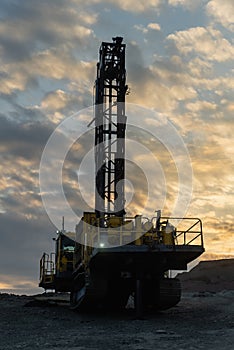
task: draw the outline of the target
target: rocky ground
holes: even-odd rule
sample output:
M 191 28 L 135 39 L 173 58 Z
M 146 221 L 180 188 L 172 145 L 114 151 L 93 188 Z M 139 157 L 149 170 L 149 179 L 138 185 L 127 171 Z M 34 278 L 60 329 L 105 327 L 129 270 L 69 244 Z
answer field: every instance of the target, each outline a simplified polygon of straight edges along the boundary
M 208 282 L 201 283 L 195 292 L 188 289 L 191 273 L 185 282 L 184 274 L 181 278 L 186 286 L 186 290 L 179 305 L 169 310 L 153 315 L 147 314 L 143 320 L 135 319 L 133 310 L 126 310 L 122 313 L 98 313 L 81 314 L 71 311 L 66 304 L 58 305 L 47 304 L 42 301 L 38 302 L 31 296 L 20 296 L 5 294 L 0 294 L 0 350 L 25 349 L 30 350 L 39 349 L 62 350 L 66 349 L 73 350 L 96 349 L 146 350 L 151 349 L 190 350 L 195 349 L 230 350 L 234 348 L 234 285 L 229 284 L 230 289 L 213 291 L 207 288 Z M 197 276 L 192 276 L 191 285 L 199 280 Z

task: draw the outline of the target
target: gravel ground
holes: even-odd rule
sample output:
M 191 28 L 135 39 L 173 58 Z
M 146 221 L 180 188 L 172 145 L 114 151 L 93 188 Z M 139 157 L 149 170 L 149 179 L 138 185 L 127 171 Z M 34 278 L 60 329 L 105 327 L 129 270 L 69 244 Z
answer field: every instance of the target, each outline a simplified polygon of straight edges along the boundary
M 163 349 L 178 350 L 182 349 L 191 350 L 196 349 L 233 350 L 234 346 L 234 291 L 224 291 L 217 293 L 188 293 L 184 295 L 179 305 L 169 310 L 153 315 L 148 315 L 142 320 L 135 320 L 133 310 L 126 310 L 122 313 L 114 314 L 105 313 L 85 314 L 80 314 L 70 310 L 68 306 L 54 306 L 32 302 L 34 297 L 0 294 L 0 350 L 26 349 L 30 350 L 43 349 L 57 350 L 112 349 L 131 350 Z

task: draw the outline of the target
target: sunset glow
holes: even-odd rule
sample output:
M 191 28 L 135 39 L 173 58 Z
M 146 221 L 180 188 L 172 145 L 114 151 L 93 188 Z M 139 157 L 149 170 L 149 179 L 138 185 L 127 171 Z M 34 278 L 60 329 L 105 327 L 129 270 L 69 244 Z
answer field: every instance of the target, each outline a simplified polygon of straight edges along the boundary
M 13 289 L 35 290 L 39 276 L 39 260 L 42 253 L 54 249 L 53 239 L 57 228 L 52 225 L 42 204 L 39 183 L 39 169 L 42 152 L 51 134 L 60 123 L 73 114 L 93 105 L 93 91 L 99 47 L 102 41 L 112 41 L 113 36 L 123 36 L 126 44 L 127 78 L 130 92 L 125 101 L 162 114 L 172 123 L 188 149 L 193 172 L 192 197 L 186 216 L 202 218 L 206 251 L 204 259 L 234 257 L 234 198 L 233 187 L 234 183 L 233 102 L 234 91 L 233 60 L 234 4 L 232 0 L 152 0 L 148 1 L 136 0 L 97 0 L 37 1 L 19 0 L 13 1 L 3 0 L 1 5 L 0 42 L 1 77 L 0 92 L 1 109 L 0 144 L 1 156 L 0 199 L 0 237 L 1 243 L 0 266 L 0 290 Z M 166 198 L 163 209 L 166 216 L 175 201 L 178 189 L 178 178 L 172 157 L 164 146 L 141 133 L 135 137 L 154 154 L 160 166 L 152 168 L 151 159 L 139 154 L 134 159 L 142 164 L 142 170 L 158 175 L 163 168 L 166 184 Z M 80 140 L 71 149 L 64 164 L 63 183 L 68 202 L 79 214 L 88 208 L 78 195 L 79 189 L 77 170 L 88 146 Z M 147 197 L 144 184 L 135 199 L 133 215 L 138 213 Z M 143 176 L 138 176 L 135 168 L 129 165 L 129 179 L 140 187 Z M 160 194 L 155 177 L 155 187 L 150 189 L 155 199 L 149 209 L 154 214 Z M 129 182 L 126 187 L 126 193 L 131 197 L 132 188 Z M 87 125 L 90 121 L 84 113 L 82 121 Z M 87 193 L 87 198 L 93 201 L 92 193 Z M 88 141 L 93 142 L 91 135 Z

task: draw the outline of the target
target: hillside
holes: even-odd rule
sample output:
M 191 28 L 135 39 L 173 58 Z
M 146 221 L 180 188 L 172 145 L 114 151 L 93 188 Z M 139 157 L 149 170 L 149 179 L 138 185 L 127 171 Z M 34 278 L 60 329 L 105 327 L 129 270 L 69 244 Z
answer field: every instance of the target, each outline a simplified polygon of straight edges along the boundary
M 234 290 L 234 259 L 221 259 L 223 260 L 206 261 L 202 261 L 195 267 L 189 272 L 180 273 L 177 277 L 181 280 L 183 291 L 193 292 L 201 291 L 218 292 L 225 290 Z

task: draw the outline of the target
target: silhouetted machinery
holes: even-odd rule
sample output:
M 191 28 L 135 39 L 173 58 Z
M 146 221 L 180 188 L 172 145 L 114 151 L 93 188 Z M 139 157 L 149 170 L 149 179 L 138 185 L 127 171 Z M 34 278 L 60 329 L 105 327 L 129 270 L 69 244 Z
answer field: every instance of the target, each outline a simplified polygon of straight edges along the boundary
M 170 277 L 170 270 L 186 270 L 188 264 L 204 252 L 201 220 L 196 218 L 180 219 L 180 227 L 175 228 L 170 222 L 180 218 L 172 218 L 162 217 L 160 210 L 154 218 L 144 218 L 140 215 L 131 218 L 126 217 L 124 207 L 125 200 L 124 189 L 125 167 L 125 132 L 126 126 L 125 103 L 125 96 L 128 89 L 126 82 L 125 59 L 125 45 L 120 37 L 115 37 L 112 43 L 102 42 L 99 59 L 97 69 L 95 111 L 95 155 L 96 175 L 95 212 L 84 212 L 83 217 L 76 227 L 76 240 L 70 239 L 64 230 L 59 231 L 56 241 L 56 253 L 50 256 L 44 253 L 40 263 L 40 286 L 44 288 L 70 292 L 71 298 L 71 309 L 83 309 L 101 307 L 112 309 L 117 309 L 125 307 L 130 295 L 134 296 L 136 312 L 139 317 L 145 309 L 158 310 L 167 309 L 175 305 L 180 301 L 181 291 L 179 279 Z

